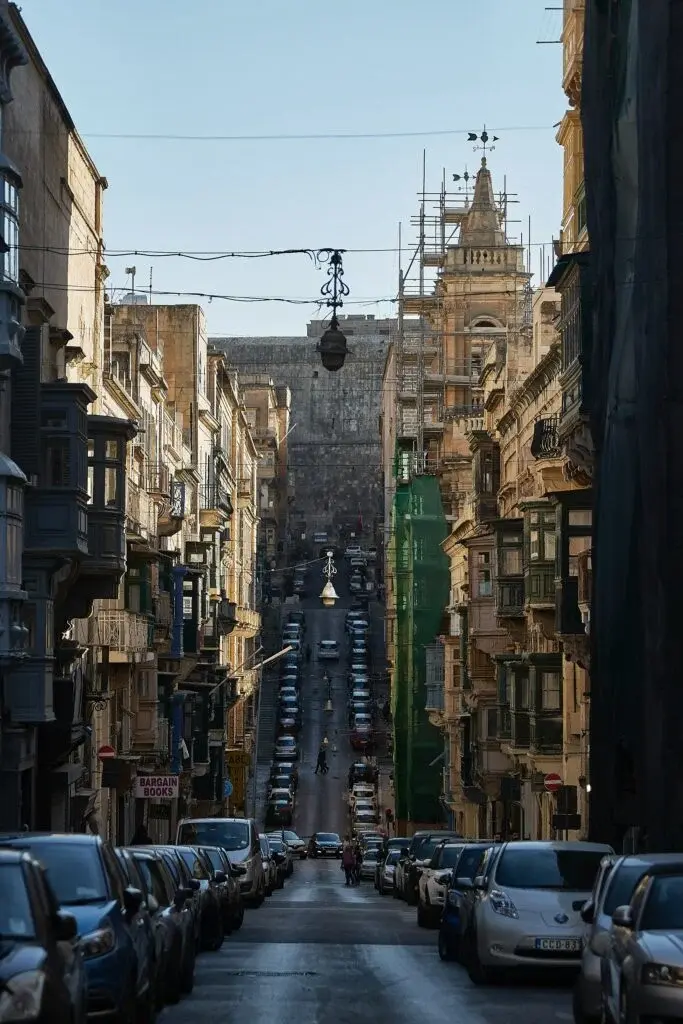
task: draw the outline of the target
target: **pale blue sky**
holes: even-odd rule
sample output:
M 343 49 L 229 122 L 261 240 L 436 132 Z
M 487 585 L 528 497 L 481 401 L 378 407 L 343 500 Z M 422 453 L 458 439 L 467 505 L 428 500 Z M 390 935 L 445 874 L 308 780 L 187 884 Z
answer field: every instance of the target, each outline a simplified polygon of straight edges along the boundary
M 349 249 L 395 249 L 399 220 L 406 240 L 421 184 L 422 149 L 426 147 L 428 189 L 438 190 L 444 166 L 449 176 L 480 163 L 464 133 L 489 125 L 501 138 L 489 160 L 496 186 L 520 194 L 511 233 L 527 232 L 527 216 L 532 216 L 532 242 L 549 241 L 558 233 L 561 211 L 561 155 L 552 126 L 564 115 L 559 45 L 537 45 L 537 39 L 558 37 L 561 14 L 547 13 L 548 0 L 436 0 L 420 5 L 414 0 L 352 0 L 331 4 L 302 0 L 193 0 L 25 0 L 21 11 L 100 171 L 110 182 L 105 198 L 105 236 L 108 249 L 232 251 L 334 246 Z M 113 286 L 126 286 L 124 267 L 135 262 L 141 286 L 154 263 L 154 289 L 252 296 L 317 297 L 324 276 L 303 256 L 201 263 L 180 258 L 109 257 Z M 269 303 L 248 304 L 203 300 L 212 334 L 300 334 L 317 308 Z M 389 299 L 396 294 L 397 254 L 390 251 L 346 254 L 345 267 L 352 300 Z M 457 129 L 451 136 L 341 140 L 215 141 L 106 139 L 97 134 L 249 135 L 447 131 Z M 348 305 L 344 311 L 392 315 L 395 305 Z M 531 262 L 538 282 L 537 248 Z

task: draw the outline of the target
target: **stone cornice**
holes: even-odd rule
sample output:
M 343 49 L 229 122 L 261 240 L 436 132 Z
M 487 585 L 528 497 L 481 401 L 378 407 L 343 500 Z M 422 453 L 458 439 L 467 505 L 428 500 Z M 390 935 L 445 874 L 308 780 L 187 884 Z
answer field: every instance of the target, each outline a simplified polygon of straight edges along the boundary
M 526 378 L 522 384 L 512 393 L 507 404 L 507 411 L 496 424 L 499 434 L 503 435 L 511 428 L 517 415 L 531 404 L 550 383 L 559 376 L 561 365 L 561 346 L 559 341 L 553 344 L 548 352 Z

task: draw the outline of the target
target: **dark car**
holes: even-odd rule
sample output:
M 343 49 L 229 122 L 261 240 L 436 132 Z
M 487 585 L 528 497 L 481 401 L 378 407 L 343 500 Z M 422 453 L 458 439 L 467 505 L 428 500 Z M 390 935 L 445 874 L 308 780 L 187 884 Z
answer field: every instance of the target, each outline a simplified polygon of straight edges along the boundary
M 214 880 L 217 884 L 223 916 L 224 928 L 226 934 L 239 930 L 243 924 L 245 911 L 239 884 L 236 879 L 240 876 L 233 869 L 227 853 L 221 848 L 208 846 L 198 848 L 209 860 L 214 870 Z
M 478 873 L 478 867 L 487 851 L 494 845 L 489 842 L 466 843 L 452 872 L 452 878 L 447 887 L 446 896 L 441 918 L 438 941 L 438 950 L 440 958 L 445 961 L 460 959 L 462 927 L 461 903 L 464 893 L 472 889 L 473 881 Z
M 111 845 L 99 836 L 80 834 L 24 833 L 0 836 L 0 847 L 11 847 L 28 852 L 43 865 L 60 907 L 76 919 L 81 953 L 85 961 L 88 996 L 88 1015 L 129 1020 L 135 1015 L 143 1018 L 154 1013 L 153 965 L 148 961 L 140 971 L 139 958 L 148 956 L 147 938 L 136 942 L 144 896 L 140 890 L 126 887 L 122 873 Z
M 177 851 L 175 846 L 154 846 L 153 849 L 158 850 L 164 860 L 165 865 L 171 876 L 176 891 L 182 890 L 186 898 L 186 906 L 191 916 L 193 928 L 195 952 L 200 950 L 200 926 L 202 901 L 200 884 L 198 880 L 193 879 L 184 861 Z
M 403 895 L 407 903 L 412 906 L 416 906 L 418 902 L 418 894 L 419 880 L 424 868 L 430 861 L 438 845 L 445 840 L 457 840 L 463 838 L 454 832 L 444 831 L 436 831 L 425 834 L 416 845 L 408 850 L 408 859 L 407 872 L 404 866 L 405 877 Z
M 265 818 L 266 826 L 270 827 L 279 825 L 283 826 L 287 826 L 291 825 L 293 816 L 293 798 L 289 790 L 274 790 L 271 794 L 266 809 Z
M 296 763 L 290 760 L 281 762 L 277 761 L 273 762 L 271 769 L 271 780 L 277 776 L 286 775 L 290 778 L 290 788 L 296 791 L 298 784 L 298 769 Z
M 221 900 L 216 888 L 213 868 L 210 860 L 198 848 L 181 845 L 174 847 L 183 860 L 192 878 L 200 883 L 200 944 L 205 950 L 215 951 L 221 948 L 224 938 L 224 930 Z
M 377 767 L 370 763 L 363 761 L 353 762 L 349 770 L 348 780 L 349 790 L 355 783 L 362 782 L 367 782 L 374 785 L 377 782 L 379 773 Z
M 164 1004 L 174 1004 L 178 1002 L 182 994 L 191 992 L 193 988 L 196 950 L 194 918 L 191 907 L 192 891 L 177 887 L 161 852 L 153 849 L 133 847 L 129 851 L 145 884 L 149 910 L 158 927 L 166 930 L 165 941 L 168 948 L 162 980 Z
M 28 854 L 12 850 L 0 850 L 0 1020 L 9 1022 L 34 1021 L 43 1024 L 61 1024 L 68 1021 L 74 1024 L 85 1024 L 87 1009 L 86 975 L 82 956 L 77 944 L 77 922 L 73 915 L 62 910 L 40 864 Z
M 317 832 L 310 839 L 308 851 L 309 856 L 313 858 L 322 857 L 341 857 L 343 846 L 342 841 L 339 835 L 335 833 L 323 832 Z
M 284 880 L 293 874 L 293 859 L 291 851 L 281 837 L 281 833 L 268 833 L 267 838 L 270 849 L 274 857 L 278 872 L 278 877 L 281 882 L 278 887 L 281 888 L 284 886 Z
M 143 932 L 146 936 L 149 948 L 147 958 L 153 964 L 153 981 L 155 1006 L 159 1008 L 164 1005 L 163 984 L 166 967 L 165 961 L 167 953 L 166 937 L 153 915 L 154 900 L 150 909 L 150 899 L 145 882 L 129 850 L 122 848 L 118 848 L 114 851 L 125 878 L 125 886 L 141 890 L 144 897 L 138 928 L 140 934 L 139 938 L 142 942 Z M 143 963 L 139 963 L 139 969 L 142 969 Z
M 290 829 L 283 829 L 280 833 L 284 842 L 288 846 L 292 853 L 302 859 L 306 859 L 308 854 L 307 846 L 304 840 L 300 838 L 296 832 Z

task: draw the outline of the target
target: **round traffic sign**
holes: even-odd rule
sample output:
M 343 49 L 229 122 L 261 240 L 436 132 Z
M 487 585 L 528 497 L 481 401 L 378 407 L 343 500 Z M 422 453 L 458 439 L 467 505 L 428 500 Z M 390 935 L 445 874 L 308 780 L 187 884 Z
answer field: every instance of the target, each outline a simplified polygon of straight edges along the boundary
M 112 746 L 108 745 L 102 745 L 98 750 L 97 755 L 98 759 L 103 760 L 113 758 L 116 756 L 116 751 Z
M 223 791 L 226 798 L 231 796 L 233 791 L 233 783 L 228 779 L 224 781 Z
M 556 793 L 563 785 L 561 777 L 555 773 L 547 773 L 544 778 L 544 786 L 545 790 L 551 793 Z

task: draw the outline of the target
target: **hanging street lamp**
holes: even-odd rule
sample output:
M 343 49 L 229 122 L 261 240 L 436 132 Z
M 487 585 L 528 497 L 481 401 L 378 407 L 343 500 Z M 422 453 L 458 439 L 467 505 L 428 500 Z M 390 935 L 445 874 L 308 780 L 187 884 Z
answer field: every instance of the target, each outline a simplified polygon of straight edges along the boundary
M 327 307 L 332 309 L 330 325 L 323 335 L 317 347 L 324 368 L 331 372 L 338 371 L 343 367 L 348 350 L 346 337 L 340 329 L 336 311 L 343 306 L 343 300 L 349 293 L 349 288 L 343 279 L 344 273 L 342 261 L 342 250 L 321 250 L 318 254 L 319 260 L 328 262 L 328 279 L 321 289 L 321 295 L 325 298 Z
M 324 607 L 333 607 L 339 596 L 336 592 L 332 583 L 332 576 L 336 574 L 337 570 L 333 562 L 333 551 L 329 550 L 326 552 L 327 562 L 322 571 L 327 580 L 320 596 Z

